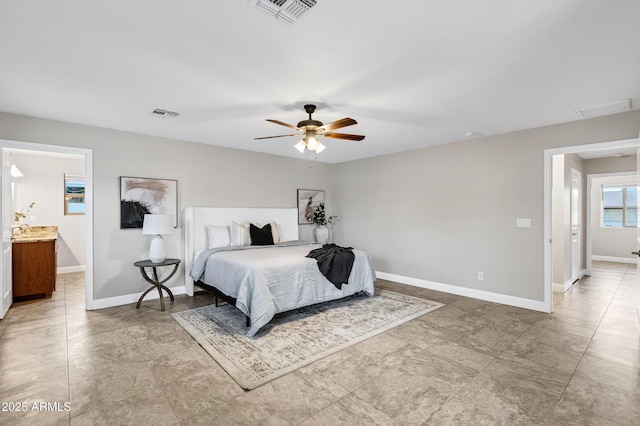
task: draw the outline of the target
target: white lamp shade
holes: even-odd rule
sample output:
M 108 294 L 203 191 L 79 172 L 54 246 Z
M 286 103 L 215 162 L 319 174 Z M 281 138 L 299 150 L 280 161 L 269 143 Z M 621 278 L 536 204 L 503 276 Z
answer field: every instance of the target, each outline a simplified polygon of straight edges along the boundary
M 303 140 L 301 140 L 295 145 L 294 146 L 299 152 L 304 153 L 306 146 L 306 142 L 303 138 Z
M 145 214 L 143 221 L 143 228 L 142 233 L 145 235 L 155 235 L 170 234 L 173 230 L 174 226 L 174 222 L 173 215 L 151 214 Z
M 310 151 L 315 151 L 318 146 L 319 141 L 318 141 L 314 135 L 312 135 L 307 137 L 307 149 L 312 150 Z

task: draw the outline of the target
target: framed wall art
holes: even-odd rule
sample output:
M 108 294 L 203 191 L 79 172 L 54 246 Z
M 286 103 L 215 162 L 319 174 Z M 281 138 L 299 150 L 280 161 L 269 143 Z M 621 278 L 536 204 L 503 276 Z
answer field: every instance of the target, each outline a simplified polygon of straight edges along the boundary
M 178 216 L 177 213 L 177 180 L 148 178 L 130 177 L 120 176 L 120 229 L 133 228 L 142 228 L 143 222 L 144 214 L 166 214 L 173 215 L 174 219 L 174 227 L 177 227 Z
M 297 192 L 298 220 L 298 224 L 302 225 L 305 224 L 313 224 L 313 212 L 316 207 L 321 204 L 324 204 L 325 200 L 325 194 L 324 190 L 320 190 L 298 189 Z

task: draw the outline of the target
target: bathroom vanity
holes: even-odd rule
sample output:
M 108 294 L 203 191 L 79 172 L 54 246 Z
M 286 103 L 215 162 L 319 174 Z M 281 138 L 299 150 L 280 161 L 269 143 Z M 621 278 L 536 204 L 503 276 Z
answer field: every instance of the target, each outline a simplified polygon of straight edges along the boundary
M 48 297 L 55 291 L 57 268 L 57 226 L 35 226 L 21 228 L 19 233 L 13 234 L 12 252 L 13 297 L 41 295 Z

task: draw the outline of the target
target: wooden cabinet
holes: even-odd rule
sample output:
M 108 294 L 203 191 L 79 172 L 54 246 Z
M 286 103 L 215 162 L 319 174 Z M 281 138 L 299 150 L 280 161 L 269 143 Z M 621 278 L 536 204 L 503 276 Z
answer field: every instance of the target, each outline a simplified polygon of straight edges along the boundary
M 49 297 L 55 289 L 57 269 L 57 240 L 52 239 L 50 240 L 44 240 L 24 242 L 13 242 L 12 248 L 13 297 L 28 296 L 33 295 L 44 294 Z

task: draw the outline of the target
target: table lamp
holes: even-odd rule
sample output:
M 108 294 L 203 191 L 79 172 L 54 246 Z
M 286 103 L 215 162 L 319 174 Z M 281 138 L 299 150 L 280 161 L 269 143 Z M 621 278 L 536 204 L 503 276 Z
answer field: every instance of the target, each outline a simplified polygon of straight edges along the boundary
M 166 259 L 167 254 L 165 241 L 162 236 L 164 234 L 170 234 L 173 230 L 174 224 L 173 226 L 174 220 L 172 215 L 152 214 L 144 214 L 142 235 L 155 235 L 151 242 L 149 254 L 150 260 L 155 263 L 161 263 Z

